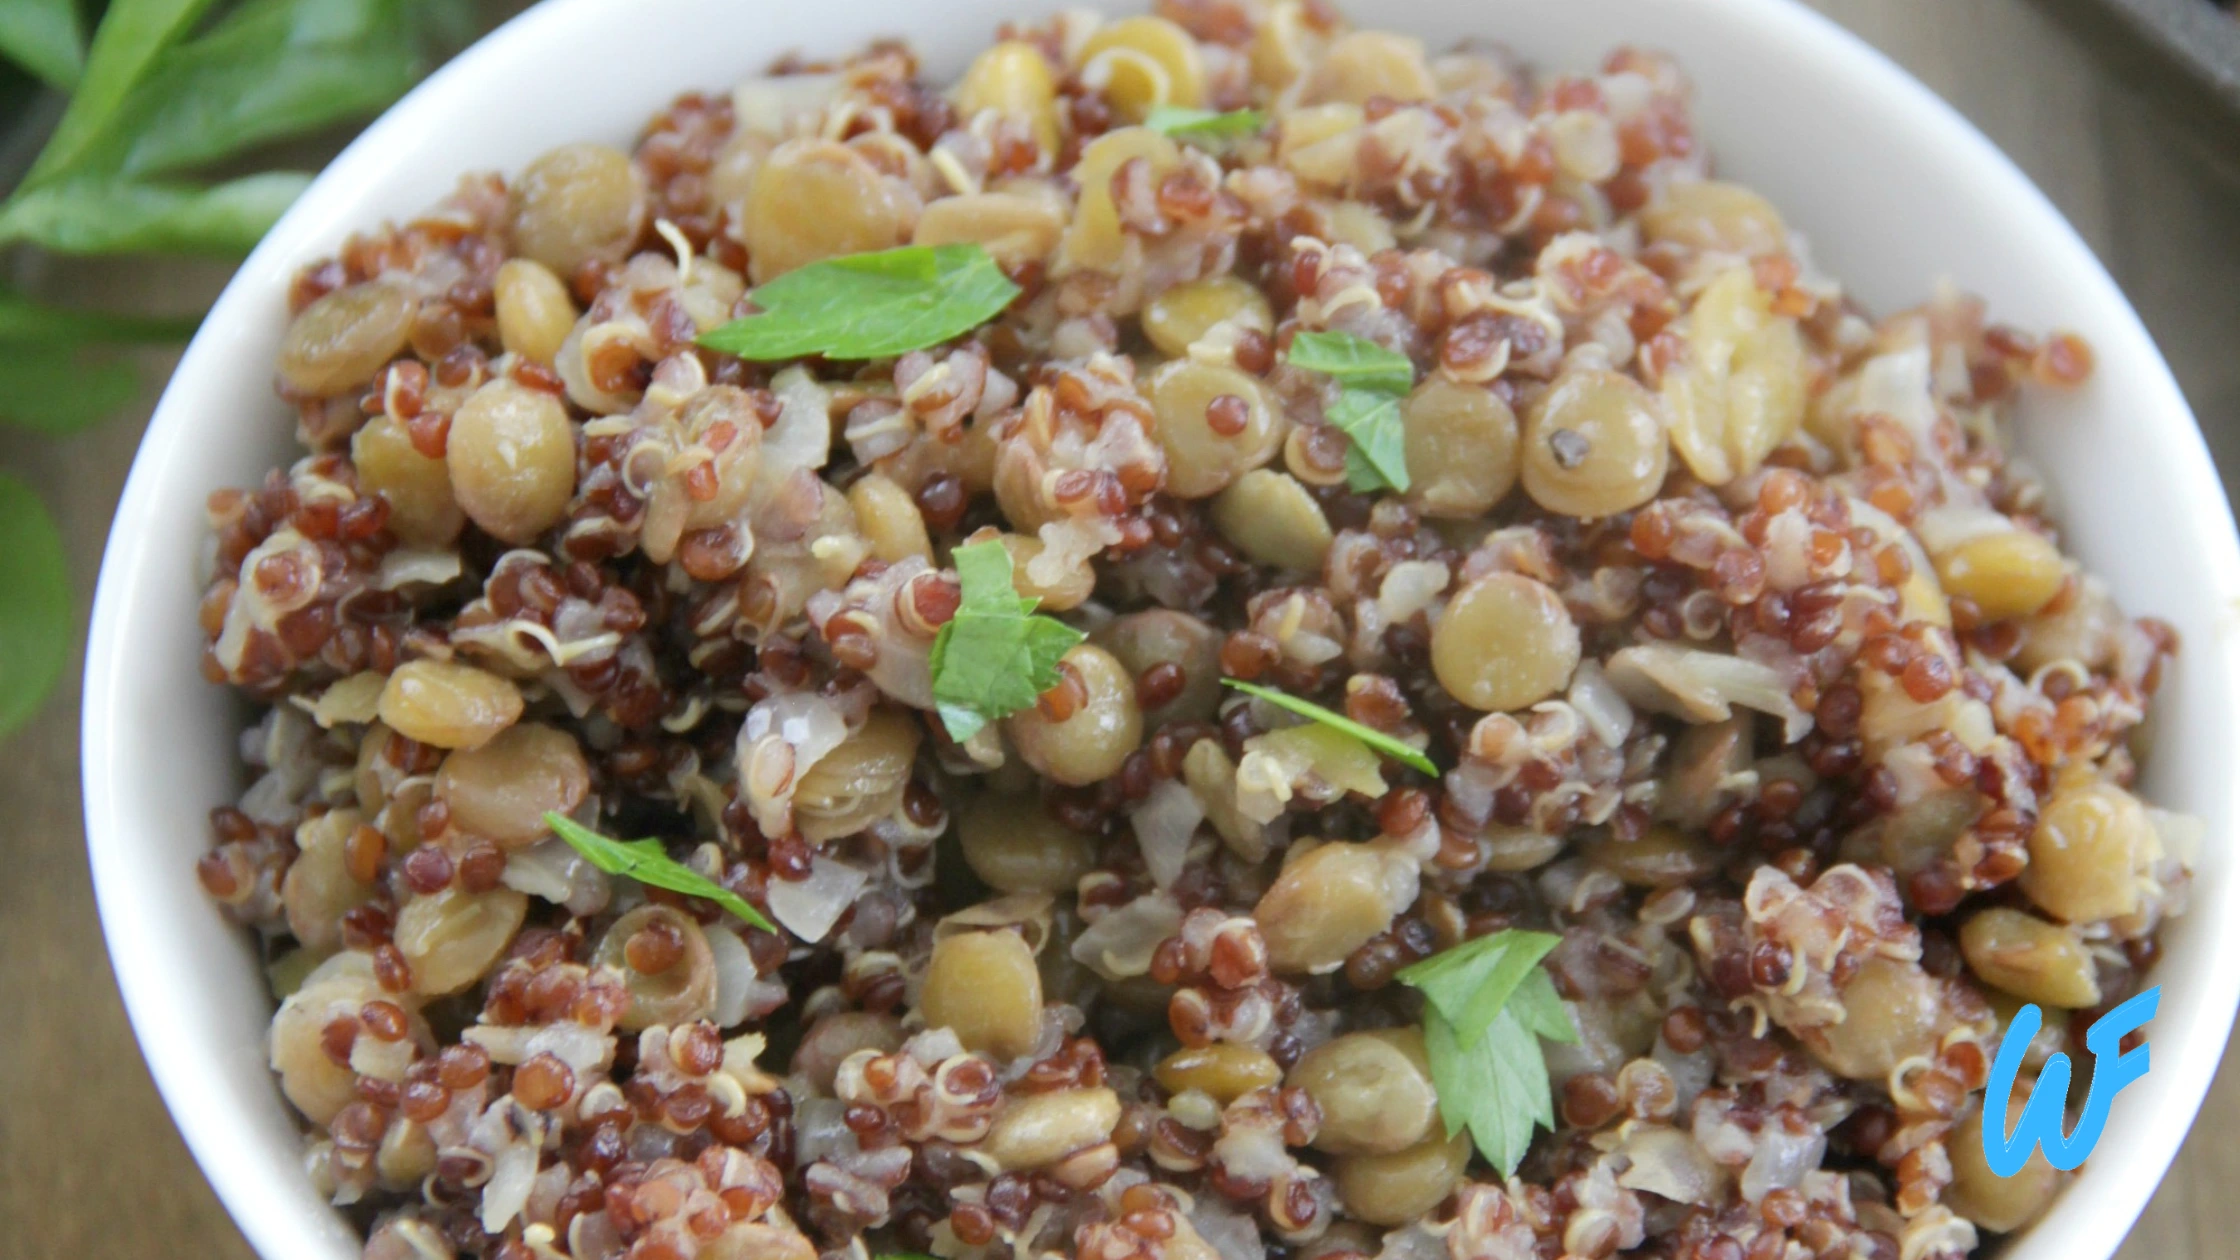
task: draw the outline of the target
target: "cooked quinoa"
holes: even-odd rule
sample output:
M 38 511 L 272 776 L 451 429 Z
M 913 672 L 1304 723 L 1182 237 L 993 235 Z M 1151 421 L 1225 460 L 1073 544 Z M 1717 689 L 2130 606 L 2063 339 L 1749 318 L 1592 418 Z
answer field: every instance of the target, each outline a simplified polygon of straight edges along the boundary
M 366 1230 L 368 1260 L 803 1260 L 890 1255 L 1101 1260 L 1947 1260 L 2028 1223 L 2060 1187 L 2042 1158 L 2011 1180 L 1985 1168 L 1978 1105 L 2000 1027 L 2024 1001 L 2052 1008 L 2030 1068 L 2135 989 L 2183 895 L 2198 826 L 2135 798 L 2132 741 L 2176 640 L 2060 552 L 2045 488 L 2007 441 L 2033 396 L 2089 377 L 2082 341 L 2015 331 L 1955 292 L 1878 321 L 1849 298 L 1764 197 L 1714 177 L 1679 65 L 1634 49 L 1574 75 L 1350 25 L 1317 0 L 1163 0 L 1155 15 L 1007 27 L 955 82 L 934 82 L 894 43 L 676 99 L 628 151 L 576 143 L 348 242 L 298 275 L 276 380 L 307 453 L 254 488 L 213 494 L 204 671 L 261 709 L 241 744 L 254 783 L 214 815 L 199 881 L 269 952 L 272 1068 L 307 1130 L 306 1173 Z M 1557 1117 L 1509 1178 L 1443 1122 L 1410 964 L 1513 927 L 1560 935 L 1543 965 L 1578 1043 L 1542 1042 Z M 818 261 L 915 244 L 980 246 L 1021 293 L 968 334 L 884 360 L 745 362 L 694 340 L 758 309 L 748 290 Z M 1081 633 L 1039 699 L 956 740 L 936 707 L 933 645 L 964 599 L 955 549 L 997 541 L 1019 594 Z M 1396 420 L 1406 474 L 1365 490 L 1339 380 L 1292 361 L 1306 332 L 1406 356 Z M 602 870 L 547 825 L 547 812 L 659 849 L 783 928 Z M 1390 737 L 1365 740 L 1222 685 L 1274 687 Z M 1225 115 L 1173 135 L 1161 106 Z

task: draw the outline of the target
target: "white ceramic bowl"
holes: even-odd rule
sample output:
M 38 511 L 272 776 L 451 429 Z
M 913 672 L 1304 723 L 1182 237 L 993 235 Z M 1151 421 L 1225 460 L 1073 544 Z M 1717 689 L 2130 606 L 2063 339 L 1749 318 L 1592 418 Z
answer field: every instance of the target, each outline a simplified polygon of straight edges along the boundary
M 272 1004 L 248 942 L 203 898 L 192 872 L 210 808 L 235 798 L 241 706 L 199 677 L 196 613 L 205 495 L 218 487 L 250 485 L 291 456 L 290 419 L 269 388 L 291 272 L 361 228 L 426 207 L 469 170 L 516 170 L 551 145 L 590 137 L 621 143 L 680 90 L 723 88 L 789 50 L 836 55 L 885 34 L 910 37 L 935 75 L 953 75 L 1004 19 L 1058 9 L 1061 0 L 852 0 L 846 4 L 743 4 L 736 0 L 548 0 L 478 44 L 389 112 L 327 169 L 238 272 L 185 356 L 150 426 L 115 520 L 94 615 L 84 702 L 85 799 L 93 869 L 114 968 L 156 1081 L 205 1172 L 255 1247 L 270 1260 L 347 1260 L 358 1241 L 304 1178 L 297 1129 L 265 1068 L 264 1037 Z M 2124 1093 L 2089 1169 L 2008 1256 L 2016 1260 L 2103 1260 L 2114 1251 L 2170 1162 L 2217 1066 L 2240 990 L 2240 892 L 2226 844 L 2240 807 L 2233 752 L 2240 693 L 2233 629 L 2240 560 L 2229 507 L 2187 406 L 2137 317 L 2082 241 L 2024 176 L 1947 105 L 1867 46 L 1788 0 L 1382 0 L 1354 5 L 1361 20 L 1443 42 L 1492 36 L 1548 67 L 1591 68 L 1617 42 L 1678 53 L 1699 85 L 1701 126 L 1724 171 L 1763 190 L 1812 241 L 1821 262 L 1879 311 L 1915 304 L 1941 275 L 1987 297 L 1996 317 L 2028 327 L 2076 328 L 2097 348 L 2099 372 L 2079 395 L 2032 400 L 2024 442 L 2056 486 L 2068 543 L 2134 613 L 2161 615 L 2183 632 L 2184 650 L 2163 691 L 2145 795 L 2207 819 L 2209 840 L 2190 914 L 2167 930 L 2151 1073 Z

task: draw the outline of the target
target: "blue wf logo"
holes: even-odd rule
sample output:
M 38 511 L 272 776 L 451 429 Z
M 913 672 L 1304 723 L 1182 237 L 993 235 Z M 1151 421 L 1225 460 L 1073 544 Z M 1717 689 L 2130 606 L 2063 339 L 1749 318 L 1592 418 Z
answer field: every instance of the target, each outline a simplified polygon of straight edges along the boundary
M 2006 1136 L 2008 1101 L 2027 1048 L 2042 1026 L 2038 1006 L 2023 1005 L 2006 1031 L 1991 1071 L 1984 1104 L 1983 1141 L 1987 1164 L 1996 1176 L 2012 1177 L 2021 1171 L 2034 1147 L 2042 1146 L 2048 1162 L 2057 1170 L 2070 1171 L 2083 1162 L 2102 1135 L 2116 1093 L 2149 1071 L 2149 1046 L 2142 1044 L 2130 1053 L 2121 1051 L 2121 1039 L 2154 1017 L 2160 992 L 2156 985 L 2119 1004 L 2091 1025 L 2085 1040 L 2095 1064 L 2088 1095 L 2074 1132 L 2062 1134 L 2072 1068 L 2067 1054 L 2052 1054 L 2031 1091 L 2011 1138 Z

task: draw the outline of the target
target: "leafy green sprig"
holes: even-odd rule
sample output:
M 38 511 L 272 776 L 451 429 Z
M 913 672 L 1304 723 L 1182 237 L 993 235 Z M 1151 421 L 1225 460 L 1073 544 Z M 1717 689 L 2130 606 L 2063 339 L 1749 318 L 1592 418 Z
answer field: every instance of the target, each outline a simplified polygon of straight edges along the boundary
M 1414 366 L 1407 357 L 1349 333 L 1303 332 L 1295 336 L 1287 355 L 1291 366 L 1328 375 L 1341 385 L 1340 395 L 1325 417 L 1348 436 L 1347 483 L 1357 493 L 1390 489 L 1405 492 L 1410 484 L 1406 467 L 1401 402 L 1414 383 Z
M 1541 961 L 1561 940 L 1547 933 L 1506 930 L 1471 940 L 1400 971 L 1396 978 L 1425 995 L 1424 1044 L 1447 1136 L 1469 1131 L 1480 1153 L 1505 1176 L 1513 1174 L 1528 1149 L 1535 1126 L 1554 1131 L 1553 1097 L 1540 1039 L 1574 1044 L 1579 1037 Z
M 1217 148 L 1255 134 L 1265 125 L 1267 115 L 1262 111 L 1248 108 L 1222 112 L 1166 105 L 1151 109 L 1143 124 L 1149 129 L 1208 148 Z
M 469 0 L 110 0 L 89 45 L 78 0 L 0 0 L 0 53 L 69 101 L 23 180 L 0 200 L 0 247 L 26 246 L 73 254 L 154 252 L 233 257 L 249 249 L 310 179 L 303 171 L 252 171 L 213 181 L 193 178 L 194 171 L 376 111 L 427 71 L 440 47 L 460 44 L 472 32 Z M 183 340 L 195 319 L 151 319 L 41 306 L 0 286 L 0 424 L 55 436 L 95 423 L 138 395 L 141 379 L 127 348 Z M 0 473 L 0 735 L 27 721 L 59 675 L 75 632 L 61 537 L 33 490 Z
M 1021 292 L 979 244 L 913 246 L 827 259 L 794 270 L 754 289 L 750 296 L 760 311 L 702 334 L 699 345 L 750 360 L 771 361 L 819 355 L 832 360 L 864 360 L 891 357 L 944 342 L 978 327 L 1000 313 Z
M 768 932 L 777 933 L 778 929 L 757 909 L 741 897 L 667 855 L 661 842 L 652 838 L 624 842 L 603 835 L 554 812 L 546 812 L 545 823 L 560 838 L 601 871 L 669 891 L 712 901 L 737 917 Z
M 998 540 L 956 546 L 951 558 L 960 580 L 960 604 L 954 616 L 938 630 L 929 657 L 937 711 L 950 735 L 960 743 L 973 738 L 987 723 L 1033 706 L 1040 694 L 1059 682 L 1058 665 L 1065 653 L 1087 636 L 1055 618 L 1035 613 L 1040 600 L 1018 595 L 1013 582 L 1010 552 Z
M 68 106 L 30 172 L 0 207 L 0 244 L 26 242 L 70 254 L 153 251 L 232 256 L 248 250 L 311 178 L 305 171 L 256 172 L 210 183 L 186 178 L 187 173 L 270 143 L 368 115 L 400 94 L 428 69 L 438 32 L 458 30 L 465 7 L 454 0 L 246 0 L 200 30 L 213 0 L 113 0 L 79 63 L 74 8 L 67 0 L 0 0 L 0 30 L 24 30 L 30 69 L 71 92 Z
M 17 478 L 0 472 L 0 734 L 13 729 L 29 719 L 65 670 L 74 628 L 71 588 L 62 536 L 33 489 Z
M 1440 773 L 1436 764 L 1424 753 L 1394 737 L 1321 706 L 1276 689 L 1225 677 L 1222 682 L 1229 687 L 1351 736 L 1372 749 L 1434 777 Z

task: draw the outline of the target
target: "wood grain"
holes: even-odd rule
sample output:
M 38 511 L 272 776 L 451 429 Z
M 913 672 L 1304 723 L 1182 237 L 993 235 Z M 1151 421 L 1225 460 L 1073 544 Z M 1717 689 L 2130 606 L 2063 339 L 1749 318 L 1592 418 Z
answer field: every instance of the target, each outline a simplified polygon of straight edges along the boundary
M 0 847 L 10 875 L 0 890 L 0 1046 L 0 1254 L 63 1258 L 249 1260 L 249 1252 L 192 1163 L 153 1090 L 116 996 L 92 903 L 80 828 L 74 679 L 44 715 L 0 752 Z M 2167 352 L 2229 477 L 2240 465 L 2240 304 L 2240 197 L 2170 138 L 2170 122 L 2097 70 L 2087 51 L 2025 0 L 1813 0 L 1816 6 L 1885 50 L 1960 108 L 2037 179 L 2106 260 Z M 2232 1056 L 2175 1168 L 2120 1255 L 2122 1260 L 2219 1260 L 2240 1250 L 2240 1143 L 2240 1071 Z M 83 617 L 112 509 L 153 394 L 135 412 L 95 432 L 61 442 L 10 436 L 0 463 L 45 490 L 69 538 Z M 16 279 L 76 300 L 174 311 L 213 291 L 218 275 L 194 267 L 104 264 L 60 267 Z M 147 363 L 152 383 L 170 366 L 157 356 Z

